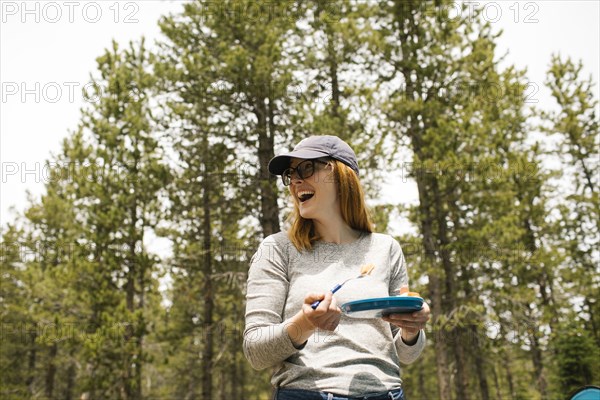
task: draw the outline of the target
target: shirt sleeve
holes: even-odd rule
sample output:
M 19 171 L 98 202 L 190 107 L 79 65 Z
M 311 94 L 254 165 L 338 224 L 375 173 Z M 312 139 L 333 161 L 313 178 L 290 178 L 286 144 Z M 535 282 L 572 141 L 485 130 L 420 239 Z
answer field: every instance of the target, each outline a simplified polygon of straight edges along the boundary
M 399 289 L 403 286 L 409 286 L 409 281 L 405 258 L 400 245 L 396 240 L 392 239 L 390 254 L 390 274 L 389 295 L 391 296 L 399 294 Z M 416 343 L 412 345 L 405 344 L 401 337 L 401 329 L 390 323 L 396 348 L 400 362 L 404 364 L 409 364 L 415 361 L 420 355 L 424 349 L 426 344 L 426 336 L 424 330 L 420 330 L 418 338 Z
M 245 328 L 243 338 L 243 352 L 253 368 L 259 370 L 274 366 L 299 351 L 293 344 L 286 330 L 286 322 L 282 321 L 289 285 L 287 274 L 287 265 L 288 259 L 286 245 L 278 242 L 273 235 L 266 238 L 261 244 L 252 259 L 248 275 L 246 299 Z

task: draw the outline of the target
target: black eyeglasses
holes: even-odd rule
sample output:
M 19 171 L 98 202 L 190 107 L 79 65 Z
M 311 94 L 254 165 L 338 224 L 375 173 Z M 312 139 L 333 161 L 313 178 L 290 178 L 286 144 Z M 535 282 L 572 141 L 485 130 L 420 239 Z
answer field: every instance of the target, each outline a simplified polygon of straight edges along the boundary
M 310 177 L 316 172 L 315 163 L 319 163 L 321 164 L 328 165 L 329 163 L 324 161 L 318 160 L 304 160 L 298 164 L 295 168 L 288 168 L 282 172 L 282 181 L 285 186 L 290 186 L 294 172 L 296 172 L 300 179 L 305 179 Z

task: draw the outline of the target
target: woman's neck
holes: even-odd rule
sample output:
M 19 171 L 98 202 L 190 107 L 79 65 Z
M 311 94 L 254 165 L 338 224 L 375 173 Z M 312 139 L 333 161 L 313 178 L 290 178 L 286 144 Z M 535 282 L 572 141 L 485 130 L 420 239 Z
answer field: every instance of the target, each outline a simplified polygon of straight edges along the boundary
M 343 221 L 341 217 L 324 222 L 313 220 L 317 234 L 319 235 L 321 241 L 339 244 L 345 244 L 355 242 L 360 236 L 360 232 L 354 230 Z

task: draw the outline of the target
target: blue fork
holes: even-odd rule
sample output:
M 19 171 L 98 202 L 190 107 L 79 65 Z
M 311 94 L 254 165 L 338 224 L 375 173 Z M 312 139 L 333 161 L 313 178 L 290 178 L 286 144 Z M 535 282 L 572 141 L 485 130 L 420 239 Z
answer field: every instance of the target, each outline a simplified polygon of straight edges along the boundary
M 359 279 L 364 277 L 368 275 L 368 273 L 362 273 L 358 276 L 354 276 L 356 277 L 349 278 L 340 284 L 336 284 L 331 290 L 332 294 L 336 293 L 338 290 L 342 288 L 344 284 L 351 280 L 355 279 Z M 317 300 L 310 305 L 313 310 L 317 308 L 321 302 L 321 300 Z

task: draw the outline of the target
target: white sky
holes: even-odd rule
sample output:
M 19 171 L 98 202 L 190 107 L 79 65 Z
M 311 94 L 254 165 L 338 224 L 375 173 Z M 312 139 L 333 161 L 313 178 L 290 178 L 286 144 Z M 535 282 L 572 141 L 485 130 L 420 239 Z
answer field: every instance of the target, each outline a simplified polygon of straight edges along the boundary
M 102 54 L 114 37 L 122 46 L 145 35 L 149 47 L 160 34 L 156 21 L 162 15 L 180 10 L 183 2 L 174 0 L 100 1 L 0 1 L 0 167 L 0 227 L 15 218 L 11 206 L 21 213 L 27 204 L 26 190 L 37 196 L 42 194 L 44 181 L 48 176 L 42 165 L 52 154 L 59 152 L 61 141 L 75 129 L 80 117 L 80 109 L 85 103 L 80 89 L 90 82 L 89 76 L 96 66 L 95 58 Z M 583 60 L 585 75 L 591 74 L 597 84 L 600 67 L 600 3 L 596 0 L 584 1 L 522 1 L 472 2 L 486 5 L 487 17 L 496 27 L 504 29 L 504 34 L 499 40 L 499 51 L 509 51 L 507 62 L 528 70 L 532 100 L 538 100 L 541 107 L 548 108 L 553 104 L 543 84 L 552 52 Z M 411 183 L 402 183 L 403 201 L 416 201 L 416 195 Z M 395 201 L 391 190 L 398 194 L 398 185 L 384 187 L 383 200 Z

